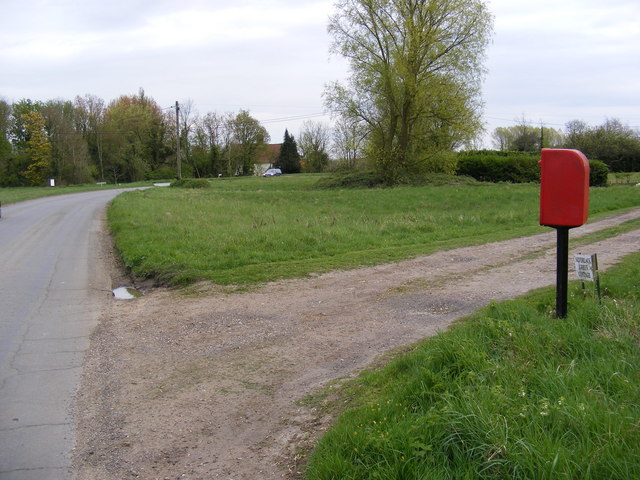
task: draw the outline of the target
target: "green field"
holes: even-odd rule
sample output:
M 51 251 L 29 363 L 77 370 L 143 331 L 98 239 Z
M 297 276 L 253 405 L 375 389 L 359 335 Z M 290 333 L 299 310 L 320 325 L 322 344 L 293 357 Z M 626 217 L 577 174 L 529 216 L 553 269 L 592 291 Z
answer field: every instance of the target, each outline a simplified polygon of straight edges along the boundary
M 568 318 L 561 320 L 553 318 L 554 288 L 541 290 L 516 300 L 490 305 L 436 336 L 428 339 L 380 370 L 368 372 L 338 388 L 326 389 L 330 401 L 317 396 L 311 401 L 318 409 L 351 406 L 320 441 L 310 458 L 306 479 L 310 480 L 359 479 L 540 479 L 640 479 L 640 255 L 636 253 L 602 275 L 605 297 L 600 305 L 590 289 L 585 299 L 578 284 L 571 285 Z
M 183 284 L 202 279 L 219 284 L 247 284 L 400 260 L 444 249 L 481 243 L 542 232 L 549 230 L 538 225 L 539 186 L 534 184 L 492 184 L 329 190 L 317 188 L 318 175 L 297 175 L 272 178 L 246 178 L 213 180 L 211 189 L 166 188 L 124 193 L 113 202 L 108 217 L 118 247 L 126 265 L 138 276 L 154 278 L 166 284 Z M 626 186 L 592 189 L 590 211 L 591 219 L 613 211 L 640 206 L 640 189 Z

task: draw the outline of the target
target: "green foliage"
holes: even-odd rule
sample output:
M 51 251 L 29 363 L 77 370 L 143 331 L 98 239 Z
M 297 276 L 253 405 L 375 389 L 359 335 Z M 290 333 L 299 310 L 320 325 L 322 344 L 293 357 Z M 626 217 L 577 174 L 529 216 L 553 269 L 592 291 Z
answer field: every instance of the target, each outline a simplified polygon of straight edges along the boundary
M 276 168 L 280 168 L 283 173 L 300 173 L 301 169 L 300 156 L 297 149 L 297 145 L 294 137 L 288 133 L 288 130 L 285 130 L 284 138 L 278 158 L 274 164 Z
M 561 147 L 563 143 L 563 136 L 561 131 L 548 127 L 537 127 L 529 124 L 526 119 L 522 119 L 518 125 L 507 127 L 499 127 L 495 129 L 492 135 L 494 146 L 501 151 L 539 152 L 541 148 L 552 148 Z
M 163 166 L 147 173 L 146 175 L 146 179 L 151 180 L 159 180 L 175 178 L 176 168 L 172 166 Z
M 165 128 L 163 122 L 161 109 L 154 100 L 146 96 L 142 89 L 138 95 L 122 96 L 110 103 L 105 110 L 104 121 L 106 130 L 103 156 L 105 173 L 113 183 L 137 181 L 143 180 L 151 167 L 151 162 L 160 147 L 156 142 L 156 138 L 162 134 L 158 131 Z
M 603 162 L 614 172 L 629 172 L 640 171 L 640 137 L 639 132 L 622 124 L 619 120 L 611 119 L 600 126 L 592 127 L 581 121 L 576 120 L 568 123 L 566 127 L 566 147 L 580 150 L 590 159 L 596 159 Z
M 458 174 L 468 176 L 484 182 L 507 182 L 516 183 L 539 182 L 540 178 L 540 169 L 538 164 L 540 153 L 503 152 L 497 151 L 469 151 L 460 153 L 458 157 Z
M 57 185 L 81 184 L 96 180 L 117 183 L 154 178 L 175 178 L 177 174 L 175 112 L 163 109 L 141 89 L 138 94 L 121 96 L 107 104 L 101 99 L 92 95 L 78 96 L 74 101 L 58 100 L 37 103 L 27 99 L 11 105 L 0 99 L 0 186 L 29 185 L 29 180 L 40 183 L 44 175 L 55 178 Z M 188 102 L 180 111 L 182 115 L 180 136 L 182 168 L 184 176 L 210 177 L 252 175 L 257 158 L 269 140 L 268 132 L 249 112 L 241 110 L 237 115 L 209 113 L 203 116 L 189 116 L 190 106 Z M 44 120 L 44 135 L 52 147 L 48 166 L 32 160 L 28 144 L 30 136 L 26 119 L 35 114 L 41 115 Z M 317 157 L 314 161 L 317 168 L 322 168 L 327 157 Z
M 331 175 L 322 178 L 317 182 L 317 187 L 323 189 L 358 188 L 380 188 L 388 186 L 375 170 L 347 170 L 345 171 L 338 171 Z M 449 175 L 445 173 L 421 172 L 403 179 L 401 185 L 424 186 L 467 185 L 476 185 L 478 182 L 470 177 Z
M 452 247 L 481 243 L 544 231 L 538 224 L 539 188 L 536 184 L 500 184 L 458 185 L 463 179 L 448 177 L 449 187 L 432 186 L 367 189 L 321 189 L 316 187 L 320 175 L 301 174 L 267 179 L 256 177 L 216 179 L 209 190 L 166 188 L 127 193 L 115 199 L 109 210 L 109 221 L 124 262 L 137 276 L 154 278 L 167 283 L 178 283 L 204 279 L 220 284 L 245 284 L 306 275 L 310 273 L 389 262 Z M 593 189 L 590 201 L 590 215 L 592 219 L 601 213 L 640 205 L 640 188 L 618 187 L 614 189 Z
M 597 160 L 589 160 L 590 172 L 590 186 L 603 187 L 608 185 L 608 179 L 609 169 L 606 164 Z
M 636 254 L 603 276 L 603 287 L 610 293 L 601 305 L 590 295 L 584 298 L 578 284 L 572 287 L 568 319 L 556 320 L 548 313 L 554 306 L 554 290 L 546 289 L 517 300 L 488 306 L 448 330 L 417 345 L 414 351 L 397 359 L 381 370 L 365 373 L 348 387 L 352 404 L 362 406 L 346 411 L 318 444 L 310 460 L 306 478 L 310 480 L 390 478 L 417 478 L 539 479 L 578 478 L 587 480 L 640 478 L 640 425 L 639 339 L 640 329 L 640 255 Z
M 458 174 L 471 177 L 484 182 L 504 182 L 517 183 L 540 182 L 540 169 L 538 163 L 540 159 L 540 153 L 519 152 L 509 152 L 485 150 L 483 151 L 471 151 L 461 152 L 458 156 Z M 590 186 L 607 186 L 609 170 L 605 163 L 595 160 L 590 160 Z
M 426 153 L 450 151 L 473 139 L 481 129 L 479 114 L 480 84 L 482 77 L 482 63 L 492 28 L 492 18 L 484 2 L 476 0 L 414 2 L 409 0 L 390 2 L 382 0 L 344 0 L 337 4 L 337 12 L 330 18 L 329 31 L 333 38 L 333 51 L 342 55 L 350 64 L 351 76 L 347 87 L 337 83 L 327 88 L 325 95 L 328 108 L 341 117 L 345 123 L 362 132 L 360 139 L 365 139 L 364 151 L 370 163 L 387 184 L 394 184 L 422 169 Z
M 46 133 L 43 115 L 36 111 L 30 111 L 24 114 L 22 118 L 26 135 L 26 153 L 29 159 L 29 164 L 26 171 L 22 173 L 32 186 L 40 186 L 44 184 L 45 180 L 49 175 L 51 164 L 52 146 Z
M 455 152 L 449 151 L 440 151 L 442 152 L 430 153 L 425 153 L 420 163 L 419 167 L 415 173 L 420 173 L 420 171 L 431 173 L 440 173 L 448 175 L 455 175 L 458 169 L 458 156 Z
M 269 140 L 269 136 L 266 130 L 255 118 L 251 117 L 248 111 L 240 111 L 233 119 L 229 121 L 229 127 L 232 141 L 226 148 L 226 154 L 228 162 L 226 166 L 226 174 L 232 176 L 240 176 L 253 175 L 254 171 L 254 162 L 256 161 L 259 150 L 264 147 Z
M 384 182 L 380 177 L 377 172 L 370 170 L 358 170 L 354 171 L 341 171 L 331 175 L 322 178 L 318 183 L 318 187 L 327 189 L 338 188 L 373 188 L 383 186 Z
M 194 189 L 211 188 L 211 182 L 206 179 L 190 178 L 177 180 L 171 183 L 171 187 L 189 188 Z

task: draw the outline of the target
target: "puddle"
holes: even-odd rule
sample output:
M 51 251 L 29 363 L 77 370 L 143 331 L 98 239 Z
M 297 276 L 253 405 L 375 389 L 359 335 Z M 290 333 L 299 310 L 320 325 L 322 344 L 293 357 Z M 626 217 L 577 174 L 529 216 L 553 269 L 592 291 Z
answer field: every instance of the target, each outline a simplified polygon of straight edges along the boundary
M 161 183 L 154 183 L 153 185 L 157 187 L 169 187 L 171 184 L 167 182 L 163 182 Z
M 134 288 L 128 287 L 119 287 L 112 291 L 114 297 L 118 300 L 128 300 L 137 298 L 142 296 L 142 292 Z

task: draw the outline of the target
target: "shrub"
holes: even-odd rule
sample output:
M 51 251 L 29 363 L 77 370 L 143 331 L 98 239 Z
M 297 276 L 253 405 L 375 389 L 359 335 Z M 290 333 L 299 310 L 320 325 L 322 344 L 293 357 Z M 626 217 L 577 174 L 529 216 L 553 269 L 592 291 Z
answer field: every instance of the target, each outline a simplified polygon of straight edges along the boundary
M 455 152 L 443 151 L 427 155 L 422 160 L 421 170 L 422 170 L 428 173 L 439 173 L 453 175 L 457 172 L 458 156 Z
M 171 187 L 192 188 L 210 188 L 211 186 L 210 182 L 206 179 L 188 178 L 190 179 L 184 179 L 178 180 L 172 183 L 171 182 Z
M 484 182 L 506 182 L 517 183 L 540 182 L 540 168 L 538 164 L 540 153 L 518 152 L 483 151 L 460 152 L 458 162 L 458 175 L 465 175 Z M 606 186 L 608 177 L 609 169 L 606 164 L 597 160 L 590 160 L 590 186 Z
M 596 160 L 589 160 L 590 168 L 590 186 L 607 186 L 609 170 L 608 166 L 604 163 L 600 161 Z
M 505 182 L 518 183 L 539 182 L 540 176 L 540 169 L 537 162 L 541 156 L 536 153 L 487 151 L 472 151 L 459 153 L 457 175 L 468 176 L 484 182 Z
M 147 173 L 145 178 L 148 180 L 158 180 L 175 178 L 175 167 L 171 166 L 163 166 Z
M 383 182 L 376 172 L 369 170 L 359 170 L 347 172 L 341 171 L 322 179 L 318 183 L 318 187 L 327 189 L 336 188 L 373 188 L 382 186 Z

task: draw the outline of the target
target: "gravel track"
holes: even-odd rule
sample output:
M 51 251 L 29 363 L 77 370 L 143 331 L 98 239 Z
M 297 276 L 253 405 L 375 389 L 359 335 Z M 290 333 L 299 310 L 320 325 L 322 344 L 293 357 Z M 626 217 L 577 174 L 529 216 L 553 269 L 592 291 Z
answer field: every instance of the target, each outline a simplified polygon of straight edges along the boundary
M 85 360 L 83 382 L 74 404 L 78 439 L 74 457 L 77 479 L 259 479 L 295 478 L 299 457 L 330 424 L 331 418 L 301 405 L 299 401 L 330 381 L 357 373 L 384 354 L 446 329 L 452 322 L 493 301 L 507 299 L 555 282 L 555 231 L 544 234 L 443 252 L 402 262 L 271 283 L 238 294 L 200 284 L 195 295 L 168 289 L 154 289 L 135 301 L 111 303 L 95 331 Z M 579 248 L 582 253 L 597 253 L 601 271 L 640 248 L 640 229 Z M 570 239 L 640 217 L 640 209 L 571 230 Z M 114 263 L 107 249 L 103 261 Z

